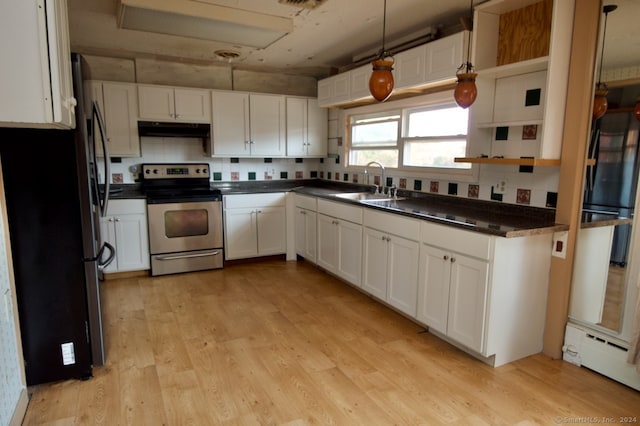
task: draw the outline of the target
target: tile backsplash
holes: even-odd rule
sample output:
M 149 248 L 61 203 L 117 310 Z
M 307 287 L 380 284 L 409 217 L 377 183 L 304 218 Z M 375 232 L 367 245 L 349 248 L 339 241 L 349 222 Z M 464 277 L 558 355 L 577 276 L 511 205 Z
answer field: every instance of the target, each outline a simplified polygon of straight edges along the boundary
M 205 156 L 200 139 L 178 138 L 162 138 L 142 137 L 141 142 L 142 158 L 122 158 L 120 162 L 113 162 L 111 169 L 112 182 L 134 183 L 138 177 L 136 169 L 142 163 L 199 162 L 210 163 L 212 181 L 238 181 L 318 178 L 341 182 L 366 183 L 365 176 L 361 173 L 350 172 L 333 158 L 318 159 L 280 158 L 213 158 Z M 555 207 L 557 200 L 557 190 L 559 178 L 559 171 L 557 167 L 537 167 L 533 170 L 521 170 L 516 166 L 488 166 L 482 165 L 478 182 L 465 182 L 435 178 L 426 175 L 417 177 L 405 175 L 401 172 L 385 173 L 387 186 L 396 185 L 399 189 L 404 189 L 485 200 L 495 200 L 513 204 L 524 204 L 539 207 Z M 507 183 L 503 194 L 498 194 L 493 187 L 499 180 Z M 373 172 L 370 181 L 380 186 L 381 174 Z

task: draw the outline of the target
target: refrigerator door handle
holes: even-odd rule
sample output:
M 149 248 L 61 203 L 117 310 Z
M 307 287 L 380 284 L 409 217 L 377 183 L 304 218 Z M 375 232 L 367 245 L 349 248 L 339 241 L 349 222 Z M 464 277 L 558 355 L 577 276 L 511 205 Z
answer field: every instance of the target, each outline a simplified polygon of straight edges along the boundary
M 105 181 L 104 194 L 100 197 L 100 193 L 99 188 L 95 188 L 99 198 L 100 198 L 98 202 L 100 211 L 100 216 L 105 217 L 107 213 L 110 189 L 110 157 L 108 149 L 108 143 L 103 120 L 97 101 L 92 101 L 92 117 L 93 129 L 92 134 L 93 148 L 93 156 L 92 160 L 94 165 L 94 169 L 97 187 L 97 177 L 98 179 L 97 164 L 96 135 L 95 123 L 97 125 L 100 136 L 104 157 L 104 171 Z
M 115 257 L 116 252 L 114 247 L 108 242 L 104 242 L 97 255 L 98 269 L 100 271 L 104 270 L 109 264 L 111 264 Z M 109 249 L 109 255 L 106 260 L 102 260 L 105 249 Z

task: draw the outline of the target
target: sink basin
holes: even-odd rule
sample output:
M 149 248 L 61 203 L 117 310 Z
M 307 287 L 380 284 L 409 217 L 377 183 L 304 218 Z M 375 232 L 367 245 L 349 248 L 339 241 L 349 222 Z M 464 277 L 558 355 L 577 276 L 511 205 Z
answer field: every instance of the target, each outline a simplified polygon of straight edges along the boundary
M 375 201 L 394 200 L 398 200 L 403 198 L 395 198 L 387 194 L 374 193 L 368 192 L 358 192 L 356 193 L 343 193 L 335 194 L 336 197 L 361 202 L 370 201 L 377 200 Z

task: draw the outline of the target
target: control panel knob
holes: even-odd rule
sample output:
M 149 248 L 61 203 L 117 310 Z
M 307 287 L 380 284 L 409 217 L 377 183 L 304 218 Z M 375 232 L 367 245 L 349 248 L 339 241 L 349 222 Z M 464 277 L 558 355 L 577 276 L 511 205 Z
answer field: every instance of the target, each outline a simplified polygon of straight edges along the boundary
M 202 171 L 202 173 L 208 173 L 208 172 L 207 168 L 203 168 Z
M 195 170 L 196 174 L 200 174 L 200 171 L 202 171 L 198 168 Z
M 146 169 L 145 172 L 146 174 L 150 174 L 151 172 L 151 170 L 150 169 Z
M 156 174 L 160 173 L 159 172 L 159 170 L 157 169 L 153 169 L 153 173 Z

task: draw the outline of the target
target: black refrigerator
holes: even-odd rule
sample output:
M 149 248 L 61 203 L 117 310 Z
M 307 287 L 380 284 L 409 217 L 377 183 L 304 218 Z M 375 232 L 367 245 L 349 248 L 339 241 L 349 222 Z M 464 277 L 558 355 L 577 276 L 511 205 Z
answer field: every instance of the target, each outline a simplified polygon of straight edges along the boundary
M 80 56 L 72 55 L 74 95 L 77 101 L 75 130 L 0 128 L 0 159 L 2 166 L 11 251 L 15 278 L 17 301 L 27 384 L 32 385 L 72 378 L 85 379 L 91 377 L 93 366 L 103 365 L 105 361 L 104 341 L 98 271 L 112 260 L 115 253 L 112 246 L 100 243 L 99 228 L 99 215 L 106 209 L 108 189 L 98 185 L 98 163 L 95 156 L 94 141 L 107 139 L 94 137 L 102 128 L 97 105 L 93 105 L 91 117 L 86 115 L 83 100 Z M 101 167 L 107 167 L 107 160 Z
M 607 113 L 593 125 L 592 138 L 590 146 L 590 157 L 596 160 L 595 165 L 587 167 L 587 175 L 583 206 L 586 211 L 608 213 L 614 216 L 633 217 L 640 166 L 639 144 L 640 124 L 631 113 L 626 109 L 617 108 Z M 611 259 L 611 265 L 625 266 L 628 260 L 629 249 L 631 234 L 631 225 L 616 225 L 612 244 Z

